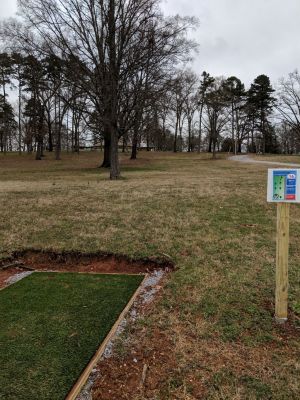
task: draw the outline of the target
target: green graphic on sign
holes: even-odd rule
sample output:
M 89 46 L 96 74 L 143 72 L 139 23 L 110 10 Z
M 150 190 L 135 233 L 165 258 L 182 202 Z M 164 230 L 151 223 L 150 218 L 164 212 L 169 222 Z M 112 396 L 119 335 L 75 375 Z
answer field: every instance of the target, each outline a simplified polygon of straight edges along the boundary
M 268 183 L 267 198 L 268 202 L 283 202 L 300 203 L 300 169 L 268 169 Z
M 273 179 L 273 199 L 276 200 L 284 200 L 285 198 L 285 197 L 286 177 L 281 175 L 275 175 Z

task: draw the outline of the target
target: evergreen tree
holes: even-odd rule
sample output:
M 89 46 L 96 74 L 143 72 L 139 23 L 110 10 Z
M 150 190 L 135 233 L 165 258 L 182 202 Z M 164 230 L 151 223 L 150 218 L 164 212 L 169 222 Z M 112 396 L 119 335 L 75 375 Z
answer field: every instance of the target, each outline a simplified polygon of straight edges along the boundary
M 45 88 L 45 72 L 42 63 L 36 58 L 30 55 L 24 59 L 24 69 L 25 91 L 30 93 L 30 96 L 25 107 L 24 116 L 28 118 L 28 136 L 27 141 L 29 150 L 32 150 L 32 144 L 35 139 L 36 145 L 36 159 L 40 160 L 43 154 L 43 150 L 44 132 L 43 128 L 44 124 L 44 107 L 41 98 L 41 93 Z
M 11 83 L 11 79 L 13 70 L 13 63 L 12 59 L 8 53 L 0 53 L 0 84 L 2 88 L 4 99 L 5 102 L 7 94 L 6 92 L 7 88 L 6 90 L 7 85 Z
M 273 110 L 275 103 L 275 99 L 272 95 L 274 91 L 271 85 L 269 77 L 265 75 L 260 75 L 255 79 L 248 92 L 248 97 L 247 101 L 249 109 L 251 109 L 255 123 L 255 126 L 259 133 L 259 135 L 257 138 L 257 151 L 264 153 L 271 150 L 267 145 L 267 141 L 268 127 L 270 124 L 269 118 Z
M 3 131 L 1 135 L 1 151 L 6 152 L 7 150 L 7 145 L 6 141 L 8 137 L 9 121 L 6 121 L 6 119 L 9 115 L 9 108 L 10 106 L 6 104 L 7 100 L 6 101 L 7 93 L 7 84 L 11 84 L 12 66 L 12 59 L 8 53 L 0 53 L 0 86 L 1 84 L 3 94 L 1 100 L 2 106 L 2 118 L 1 122 Z
M 12 66 L 13 64 L 12 76 L 18 83 L 18 146 L 19 154 L 21 154 L 22 150 L 22 126 L 21 122 L 22 118 L 22 92 L 24 85 L 25 87 L 24 70 L 24 58 L 21 54 L 17 53 L 13 53 L 12 56 Z
M 12 138 L 15 133 L 17 125 L 13 108 L 9 102 L 5 98 L 3 95 L 0 95 L 0 151 L 6 153 L 7 150 L 12 151 Z

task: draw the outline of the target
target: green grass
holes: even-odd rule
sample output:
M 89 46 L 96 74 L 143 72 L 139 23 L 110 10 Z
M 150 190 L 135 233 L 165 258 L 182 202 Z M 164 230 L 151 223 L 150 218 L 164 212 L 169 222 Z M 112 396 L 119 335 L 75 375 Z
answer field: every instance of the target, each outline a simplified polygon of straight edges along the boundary
M 289 329 L 277 326 L 273 319 L 274 307 L 276 237 L 276 205 L 266 203 L 267 165 L 241 164 L 223 159 L 212 161 L 207 155 L 152 153 L 140 153 L 137 162 L 128 161 L 128 155 L 122 155 L 122 168 L 125 179 L 119 182 L 109 182 L 107 172 L 96 168 L 101 157 L 99 153 L 85 153 L 78 156 L 64 154 L 61 162 L 55 162 L 49 154 L 43 162 L 35 162 L 32 156 L 0 158 L 0 195 L 2 217 L 0 221 L 0 246 L 3 258 L 15 250 L 30 248 L 108 252 L 125 254 L 131 257 L 157 257 L 167 253 L 177 264 L 177 271 L 171 275 L 161 300 L 148 317 L 147 332 L 157 326 L 171 338 L 179 369 L 167 378 L 180 383 L 169 386 L 162 399 L 185 399 L 185 387 L 190 384 L 190 377 L 202 382 L 209 399 L 259 399 L 261 394 L 276 399 L 298 399 L 300 390 L 300 341 L 299 337 L 300 311 L 300 205 L 292 205 L 291 212 L 289 271 L 290 283 L 289 294 L 290 316 Z M 157 392 L 165 385 L 164 380 Z
M 70 390 L 82 371 L 110 330 L 116 320 L 143 279 L 143 276 L 125 275 L 113 275 L 62 273 L 36 273 L 0 292 L 0 363 L 1 367 L 0 378 L 0 398 L 4 400 L 29 399 L 62 400 Z

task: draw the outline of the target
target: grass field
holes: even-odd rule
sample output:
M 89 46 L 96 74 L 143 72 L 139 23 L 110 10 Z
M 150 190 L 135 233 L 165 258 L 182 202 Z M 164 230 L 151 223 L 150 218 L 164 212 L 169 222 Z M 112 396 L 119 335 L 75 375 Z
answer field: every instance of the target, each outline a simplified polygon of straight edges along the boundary
M 100 157 L 98 153 L 85 153 L 80 155 L 64 155 L 61 162 L 52 161 L 52 156 L 41 162 L 35 162 L 31 156 L 16 156 L 0 157 L 0 196 L 2 215 L 0 222 L 0 245 L 3 257 L 18 249 L 31 248 L 90 251 L 99 250 L 124 254 L 134 257 L 156 257 L 166 253 L 176 262 L 178 269 L 171 277 L 160 301 L 144 322 L 149 334 L 148 347 L 152 347 L 151 332 L 154 327 L 166 333 L 172 342 L 172 350 L 176 357 L 176 368 L 172 368 L 165 379 L 155 390 L 152 398 L 159 399 L 299 399 L 300 387 L 300 333 L 299 329 L 300 303 L 300 208 L 296 205 L 291 207 L 290 288 L 290 324 L 286 327 L 275 326 L 273 316 L 274 294 L 276 206 L 266 203 L 266 166 L 241 164 L 221 159 L 212 162 L 207 155 L 187 154 L 140 153 L 137 162 L 130 162 L 125 155 L 122 162 L 123 180 L 116 182 L 107 181 L 107 171 L 97 169 Z M 196 395 L 195 387 L 201 385 L 202 396 Z
M 36 273 L 5 289 L 0 291 L 0 341 L 1 345 L 0 360 L 1 369 L 0 376 L 0 398 L 5 400 L 28 399 L 41 399 L 57 400 L 64 399 L 81 373 L 104 339 L 142 280 L 143 276 L 83 274 L 63 273 Z
M 270 154 L 266 154 L 264 155 L 254 155 L 253 158 L 257 159 L 255 160 L 266 161 L 272 161 L 288 163 L 299 163 L 300 165 L 300 155 L 278 155 Z

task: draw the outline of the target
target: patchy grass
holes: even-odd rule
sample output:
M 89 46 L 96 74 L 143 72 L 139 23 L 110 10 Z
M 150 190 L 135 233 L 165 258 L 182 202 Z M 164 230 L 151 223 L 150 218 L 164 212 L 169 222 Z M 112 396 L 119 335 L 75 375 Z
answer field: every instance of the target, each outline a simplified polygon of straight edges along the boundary
M 0 245 L 3 257 L 15 250 L 27 248 L 91 251 L 103 251 L 126 254 L 132 257 L 150 257 L 168 254 L 176 263 L 179 269 L 171 277 L 160 302 L 146 322 L 148 331 L 155 326 L 166 332 L 172 342 L 178 366 L 168 377 L 168 386 L 163 382 L 156 388 L 155 399 L 188 399 L 199 398 L 189 387 L 201 382 L 201 395 L 211 399 L 298 399 L 300 390 L 300 354 L 299 331 L 300 293 L 300 248 L 298 239 L 300 234 L 300 208 L 296 205 L 291 208 L 290 289 L 290 323 L 285 327 L 276 326 L 273 319 L 274 295 L 276 207 L 266 202 L 266 176 L 268 166 L 240 164 L 221 158 L 212 162 L 207 155 L 187 154 L 141 153 L 138 161 L 128 161 L 128 155 L 122 156 L 124 181 L 114 182 L 107 181 L 107 171 L 97 169 L 100 154 L 91 152 L 78 155 L 64 155 L 61 162 L 52 161 L 49 156 L 42 162 L 35 162 L 31 156 L 0 158 L 0 196 L 3 216 L 0 220 Z M 150 338 L 147 346 L 152 346 Z
M 289 163 L 299 163 L 300 165 L 300 155 L 280 155 L 270 154 L 267 154 L 263 155 L 252 155 L 253 158 L 257 160 L 266 161 L 271 161 Z
M 112 327 L 114 323 L 143 279 L 143 276 L 131 275 L 109 275 L 62 273 L 35 273 L 29 277 L 5 289 L 0 292 L 0 340 L 1 344 L 0 361 L 1 366 L 0 379 L 0 398 L 9 400 L 24 399 L 44 399 L 59 400 L 64 398 L 72 387 L 76 380 Z

